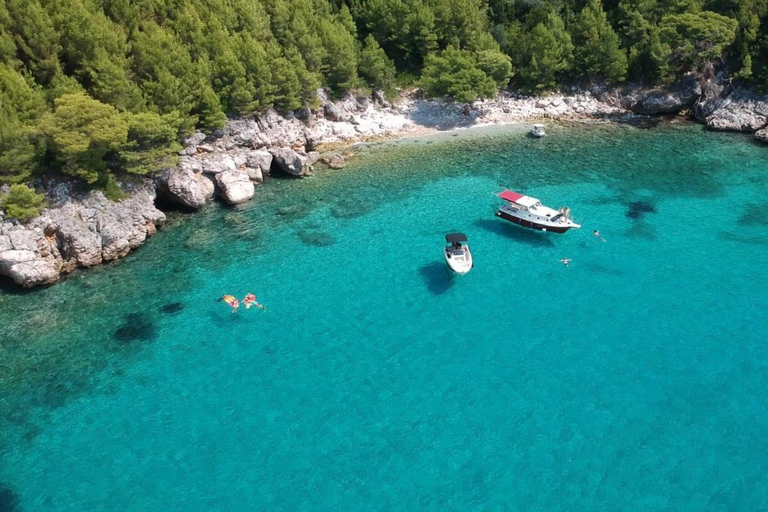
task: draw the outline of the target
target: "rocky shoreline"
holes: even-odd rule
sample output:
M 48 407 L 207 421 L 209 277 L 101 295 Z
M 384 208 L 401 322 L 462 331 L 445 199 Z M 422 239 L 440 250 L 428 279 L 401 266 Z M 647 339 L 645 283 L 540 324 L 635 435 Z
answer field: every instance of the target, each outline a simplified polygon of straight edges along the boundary
M 361 96 L 349 93 L 340 101 L 332 102 L 319 90 L 320 109 L 303 109 L 282 116 L 271 110 L 253 118 L 230 120 L 224 129 L 207 136 L 199 132 L 186 140 L 178 165 L 151 179 L 123 185 L 130 197 L 120 201 L 110 201 L 100 192 L 81 193 L 65 182 L 42 184 L 50 203 L 40 216 L 25 224 L 0 218 L 0 274 L 27 288 L 50 284 L 77 267 L 89 267 L 123 257 L 150 237 L 165 220 L 165 215 L 156 205 L 156 198 L 190 209 L 198 209 L 216 198 L 234 205 L 251 199 L 268 174 L 280 172 L 296 176 L 309 176 L 318 162 L 333 169 L 345 166 L 343 152 L 322 150 L 327 146 L 386 138 L 415 136 L 464 127 L 548 119 L 609 119 L 627 115 L 686 114 L 712 129 L 754 133 L 755 138 L 768 143 L 768 97 L 730 89 L 726 81 L 703 83 L 690 76 L 671 87 L 655 89 L 629 87 L 615 90 L 597 89 L 538 97 L 526 97 L 504 94 L 468 105 L 404 95 L 392 104 L 381 95 Z

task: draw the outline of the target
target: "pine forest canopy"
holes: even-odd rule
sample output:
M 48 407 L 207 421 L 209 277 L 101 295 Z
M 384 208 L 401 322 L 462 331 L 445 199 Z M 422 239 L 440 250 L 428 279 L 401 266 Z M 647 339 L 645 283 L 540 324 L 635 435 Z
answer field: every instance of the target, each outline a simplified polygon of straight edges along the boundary
M 431 96 L 450 96 L 462 103 L 489 96 L 510 85 L 523 92 L 540 93 L 571 83 L 641 81 L 661 84 L 710 63 L 726 67 L 735 77 L 761 85 L 768 77 L 768 0 L 167 0 L 0 0 L 0 182 L 21 183 L 40 173 L 65 173 L 95 185 L 113 183 L 116 175 L 152 173 L 173 163 L 181 137 L 197 128 L 208 132 L 223 126 L 228 116 L 244 116 L 271 107 L 283 112 L 317 104 L 316 89 L 326 87 L 335 95 L 349 89 L 378 89 L 392 92 L 397 85 L 419 85 Z

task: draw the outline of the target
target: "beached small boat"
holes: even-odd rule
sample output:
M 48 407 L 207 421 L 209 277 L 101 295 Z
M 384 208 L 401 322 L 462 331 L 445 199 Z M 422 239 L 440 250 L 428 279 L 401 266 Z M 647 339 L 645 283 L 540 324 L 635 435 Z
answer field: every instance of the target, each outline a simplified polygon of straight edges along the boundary
M 556 210 L 543 205 L 538 199 L 507 190 L 496 195 L 504 202 L 496 213 L 496 216 L 527 228 L 558 233 L 563 233 L 572 228 L 578 228 L 582 227 L 570 218 L 570 208 L 562 207 Z
M 465 234 L 461 233 L 447 234 L 445 238 L 447 244 L 444 249 L 444 257 L 447 264 L 452 271 L 459 274 L 465 274 L 470 271 L 473 266 L 473 261 L 471 252 L 467 243 L 467 238 Z
M 541 124 L 534 124 L 533 127 L 529 133 L 532 137 L 536 138 L 540 138 L 546 136 L 546 133 L 544 129 L 545 125 Z

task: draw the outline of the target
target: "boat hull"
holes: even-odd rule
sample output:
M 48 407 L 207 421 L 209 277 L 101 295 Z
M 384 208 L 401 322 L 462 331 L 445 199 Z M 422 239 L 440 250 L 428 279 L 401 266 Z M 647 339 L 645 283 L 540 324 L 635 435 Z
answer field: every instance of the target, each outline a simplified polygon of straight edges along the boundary
M 446 263 L 450 270 L 457 274 L 462 275 L 466 274 L 471 270 L 473 266 L 473 262 L 471 254 L 468 249 L 464 248 L 467 252 L 468 259 L 464 260 L 465 259 L 460 260 L 450 257 L 448 251 L 444 251 L 444 258 Z
M 519 225 L 526 228 L 542 231 L 557 233 L 562 234 L 575 226 L 567 225 L 549 225 L 525 219 L 522 219 L 512 215 L 502 210 L 496 211 L 496 216 Z

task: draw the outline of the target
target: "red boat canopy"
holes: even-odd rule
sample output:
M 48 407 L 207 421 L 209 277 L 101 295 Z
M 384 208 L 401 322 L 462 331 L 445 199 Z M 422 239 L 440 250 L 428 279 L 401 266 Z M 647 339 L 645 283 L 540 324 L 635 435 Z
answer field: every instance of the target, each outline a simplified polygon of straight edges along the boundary
M 505 191 L 497 195 L 502 199 L 508 201 L 514 202 L 523 197 L 526 195 L 510 191 Z

